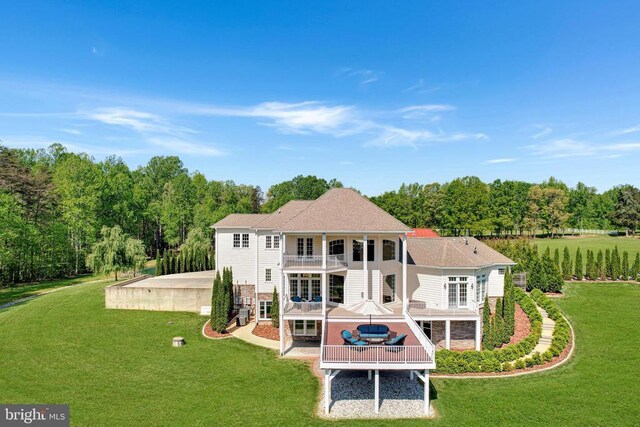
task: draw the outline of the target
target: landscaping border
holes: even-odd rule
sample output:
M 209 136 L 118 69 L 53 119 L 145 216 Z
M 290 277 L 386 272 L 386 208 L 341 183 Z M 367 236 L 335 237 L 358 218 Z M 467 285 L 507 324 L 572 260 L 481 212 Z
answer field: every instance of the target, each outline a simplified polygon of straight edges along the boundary
M 208 319 L 203 325 L 201 329 L 201 333 L 205 338 L 213 340 L 221 340 L 231 338 L 234 336 L 231 332 L 227 332 L 228 335 L 226 336 L 214 337 L 207 335 L 205 331 L 208 324 L 209 326 L 210 322 L 210 319 Z

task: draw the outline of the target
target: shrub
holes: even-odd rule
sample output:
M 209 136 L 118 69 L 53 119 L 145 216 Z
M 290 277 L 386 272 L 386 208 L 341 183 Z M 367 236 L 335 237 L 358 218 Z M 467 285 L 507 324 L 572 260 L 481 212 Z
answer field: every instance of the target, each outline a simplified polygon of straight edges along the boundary
M 272 326 L 278 328 L 279 326 L 279 299 L 277 290 L 274 286 L 273 294 L 272 295 L 271 316 L 271 320 Z
M 535 364 L 535 362 L 533 358 L 532 357 L 528 357 L 524 359 L 526 366 L 527 367 L 533 367 Z
M 581 248 L 577 248 L 575 259 L 575 277 L 578 281 L 583 279 L 583 272 L 582 255 L 580 249 Z
M 554 357 L 560 355 L 569 343 L 571 334 L 570 326 L 554 302 L 541 292 L 534 292 L 531 293 L 531 297 L 545 310 L 550 318 L 555 321 L 555 326 L 553 332 L 553 337 L 549 350 Z
M 224 331 L 226 327 L 228 319 L 228 301 L 225 290 L 223 281 L 219 271 L 217 271 L 213 284 L 211 310 L 211 328 L 220 333 Z
M 613 280 L 619 280 L 619 279 L 621 275 L 621 271 L 620 258 L 617 246 L 615 246 L 615 247 L 611 254 L 611 269 L 612 273 L 611 278 Z
M 504 372 L 510 372 L 514 370 L 514 366 L 512 363 L 508 362 L 504 362 L 502 365 L 501 370 Z
M 514 364 L 514 368 L 517 369 L 523 369 L 526 367 L 526 363 L 525 363 L 524 359 L 518 359 Z
M 613 276 L 613 272 L 611 258 L 611 253 L 609 249 L 607 248 L 605 252 L 604 260 L 605 266 L 605 276 L 607 277 L 611 277 Z M 606 277 L 602 277 L 603 279 Z
M 554 357 L 552 352 L 549 349 L 542 354 L 542 359 L 545 363 L 551 361 L 553 358 Z
M 484 350 L 492 348 L 491 335 L 490 310 L 490 304 L 487 295 L 485 298 L 483 309 L 483 327 L 482 346 Z
M 602 250 L 599 250 L 596 260 L 596 264 L 597 278 L 600 279 L 605 279 L 605 270 Z
M 563 259 L 561 268 L 562 272 L 563 279 L 566 280 L 570 280 L 572 277 L 572 263 L 569 250 L 565 245 L 563 252 Z
M 625 251 L 623 253 L 621 269 L 622 279 L 624 280 L 628 280 L 630 275 L 629 266 L 629 258 L 628 253 L 629 252 Z

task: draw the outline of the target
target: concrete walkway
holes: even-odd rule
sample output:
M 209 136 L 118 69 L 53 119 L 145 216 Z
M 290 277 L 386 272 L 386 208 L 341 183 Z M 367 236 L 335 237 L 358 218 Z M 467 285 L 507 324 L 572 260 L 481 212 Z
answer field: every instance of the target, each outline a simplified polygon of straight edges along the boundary
M 233 328 L 229 328 L 229 332 L 235 337 L 242 340 L 252 344 L 260 346 L 279 351 L 279 342 L 259 337 L 253 334 L 252 331 L 255 326 L 255 322 L 248 322 L 247 325 Z
M 515 361 L 522 359 L 523 360 L 531 356 L 537 352 L 541 354 L 548 350 L 550 348 L 553 337 L 553 332 L 555 325 L 555 320 L 550 319 L 546 311 L 539 306 L 536 306 L 543 320 L 542 325 L 542 332 L 541 337 L 537 344 L 531 352 L 525 356 Z

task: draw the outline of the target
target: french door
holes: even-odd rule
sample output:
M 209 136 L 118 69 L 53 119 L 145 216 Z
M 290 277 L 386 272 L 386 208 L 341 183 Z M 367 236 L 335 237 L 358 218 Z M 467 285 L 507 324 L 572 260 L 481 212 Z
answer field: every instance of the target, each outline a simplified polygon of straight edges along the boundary
M 448 308 L 464 308 L 468 307 L 468 282 L 454 282 L 450 281 L 448 285 Z
M 308 256 L 309 257 L 313 255 L 313 238 L 297 238 L 297 256 L 300 257 Z
M 290 280 L 290 286 L 291 296 L 298 296 L 307 301 L 311 301 L 315 298 L 321 296 L 321 282 L 320 275 L 315 274 L 311 275 L 307 274 L 301 274 L 299 275 L 291 275 Z

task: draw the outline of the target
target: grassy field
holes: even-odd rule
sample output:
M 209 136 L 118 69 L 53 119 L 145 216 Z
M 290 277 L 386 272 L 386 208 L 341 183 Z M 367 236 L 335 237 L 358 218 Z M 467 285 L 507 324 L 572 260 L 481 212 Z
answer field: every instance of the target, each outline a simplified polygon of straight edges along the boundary
M 97 280 L 107 281 L 109 279 L 93 276 L 92 274 L 68 279 L 63 279 L 41 282 L 33 284 L 23 284 L 13 287 L 0 287 L 0 305 L 22 298 L 40 294 L 59 288 L 79 284 Z
M 204 339 L 199 333 L 203 319 L 195 314 L 105 310 L 101 284 L 95 283 L 67 289 L 0 311 L 0 403 L 46 402 L 71 404 L 72 425 L 380 425 L 640 425 L 640 407 L 637 403 L 640 387 L 636 369 L 640 362 L 640 334 L 637 326 L 640 286 L 620 283 L 610 284 L 571 283 L 566 286 L 566 295 L 558 302 L 573 324 L 577 333 L 577 354 L 568 364 L 550 372 L 522 377 L 487 380 L 432 380 L 438 395 L 435 404 L 440 417 L 433 421 L 351 421 L 326 423 L 313 416 L 320 385 L 304 362 L 277 359 L 273 352 L 233 339 L 214 341 Z M 189 344 L 180 349 L 170 348 L 171 336 L 183 335 Z
M 622 252 L 626 250 L 629 254 L 631 264 L 637 253 L 640 253 L 640 238 L 629 237 L 619 236 L 621 237 L 603 236 L 586 236 L 584 237 L 567 237 L 551 239 L 552 238 L 539 238 L 531 241 L 537 245 L 541 254 L 549 246 L 553 257 L 553 253 L 558 247 L 562 260 L 562 254 L 565 246 L 568 247 L 573 261 L 578 246 L 583 254 L 583 263 L 586 262 L 586 249 L 593 250 L 597 255 L 598 249 L 604 252 L 607 248 L 612 250 L 617 246 L 622 257 Z

